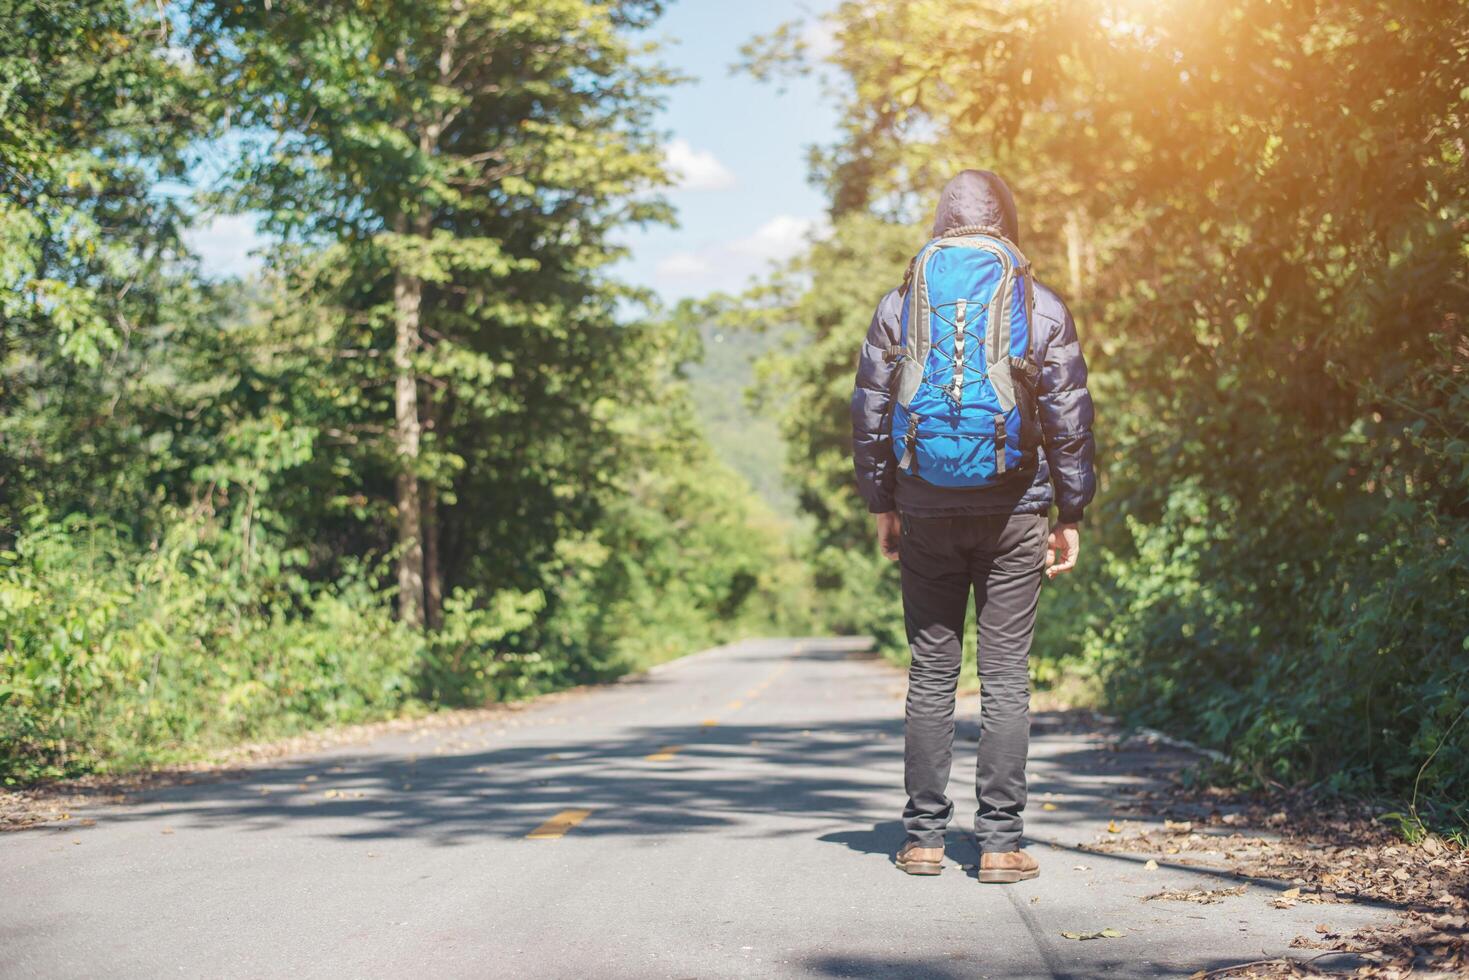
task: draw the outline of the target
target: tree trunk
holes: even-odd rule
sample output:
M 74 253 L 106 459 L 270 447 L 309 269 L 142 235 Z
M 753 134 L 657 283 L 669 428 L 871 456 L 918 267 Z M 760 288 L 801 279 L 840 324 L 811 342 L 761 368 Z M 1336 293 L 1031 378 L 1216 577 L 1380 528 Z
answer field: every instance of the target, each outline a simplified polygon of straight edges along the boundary
M 394 291 L 396 340 L 394 349 L 396 445 L 398 457 L 397 490 L 400 553 L 398 571 L 400 621 L 419 627 L 424 626 L 426 609 L 428 626 L 436 627 L 440 618 L 441 585 L 438 556 L 436 491 L 432 485 L 421 489 L 417 475 L 422 427 L 416 372 L 412 360 L 421 345 L 422 277 L 399 268 L 395 274 Z M 452 60 L 461 26 L 462 0 L 453 0 L 451 7 L 455 16 L 445 29 L 437 65 L 441 84 L 449 84 L 453 69 Z M 436 155 L 438 140 L 456 109 L 423 127 L 418 137 L 419 152 L 425 159 Z M 413 235 L 427 240 L 433 231 L 432 216 L 422 205 L 411 226 Z M 400 212 L 392 225 L 399 236 L 410 232 L 408 217 Z M 400 64 L 406 63 L 400 52 Z
M 1078 209 L 1073 208 L 1068 213 L 1064 228 L 1067 247 L 1070 298 L 1074 301 L 1081 299 L 1083 287 L 1082 268 L 1083 253 L 1085 245 L 1082 226 Z
M 424 584 L 426 622 L 430 629 L 439 629 L 442 624 L 442 577 L 439 544 L 440 532 L 437 505 L 437 487 L 431 482 L 423 486 Z
M 395 376 L 395 445 L 397 457 L 398 560 L 399 616 L 401 621 L 418 628 L 424 624 L 424 562 L 420 490 L 417 475 L 421 433 L 416 372 L 412 360 L 419 346 L 422 293 L 422 279 L 400 269 L 395 273 L 394 296 L 395 341 L 393 360 Z M 399 221 L 400 231 L 407 223 Z

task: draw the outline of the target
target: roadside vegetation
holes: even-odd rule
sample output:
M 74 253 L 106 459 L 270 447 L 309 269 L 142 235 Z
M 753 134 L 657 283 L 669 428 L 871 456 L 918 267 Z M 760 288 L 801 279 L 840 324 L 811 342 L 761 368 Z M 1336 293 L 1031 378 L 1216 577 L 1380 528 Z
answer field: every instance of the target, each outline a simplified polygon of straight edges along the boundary
M 181 759 L 233 741 L 527 695 L 615 674 L 753 631 L 869 633 L 901 657 L 896 570 L 877 556 L 850 470 L 846 408 L 856 348 L 874 304 L 924 237 L 935 193 L 958 168 L 990 167 L 1016 189 L 1027 255 L 1074 308 L 1094 375 L 1102 491 L 1087 517 L 1080 571 L 1045 588 L 1035 678 L 1113 712 L 1223 751 L 1236 783 L 1395 799 L 1407 834 L 1469 828 L 1469 173 L 1465 161 L 1469 7 L 1455 0 L 1390 5 L 1378 0 L 1056 0 L 1044 3 L 847 0 L 835 6 L 833 53 L 813 63 L 798 25 L 751 42 L 746 71 L 824 71 L 843 107 L 840 140 L 815 152 L 813 178 L 829 193 L 831 232 L 752 291 L 663 313 L 612 274 L 620 228 L 671 220 L 656 110 L 671 78 L 644 44 L 657 0 L 417 0 L 278 3 L 11 0 L 0 40 L 0 779 L 10 784 Z M 189 248 L 219 215 L 259 222 L 277 244 L 243 280 L 210 280 Z M 772 480 L 771 454 L 784 442 L 788 479 Z M 763 420 L 732 403 L 743 386 Z
M 731 319 L 802 330 L 808 339 L 768 365 L 798 396 L 782 414 L 798 496 L 816 526 L 808 554 L 816 584 L 838 627 L 877 634 L 896 651 L 895 576 L 873 553 L 870 521 L 851 487 L 845 411 L 855 349 L 883 283 L 892 283 L 926 230 L 938 189 L 956 169 L 980 165 L 1005 175 L 1021 204 L 1022 244 L 1038 272 L 1072 304 L 1093 372 L 1102 492 L 1087 517 L 1080 571 L 1044 592 L 1037 679 L 1089 691 L 1104 708 L 1226 752 L 1235 780 L 1395 798 L 1407 832 L 1469 826 L 1469 289 L 1469 170 L 1464 167 L 1469 11 L 1461 2 L 1192 2 L 914 3 L 842 2 L 834 15 L 835 53 L 813 64 L 797 25 L 749 45 L 747 68 L 761 76 L 820 69 L 845 100 L 842 140 L 819 156 L 814 175 L 828 189 L 835 231 L 790 268 L 728 310 Z
M 669 220 L 660 140 L 650 117 L 670 79 L 643 46 L 658 3 L 583 0 L 293 4 L 54 2 L 5 3 L 0 50 L 0 738 L 0 778 L 9 783 L 177 760 L 230 742 L 403 713 L 511 698 L 625 672 L 750 630 L 804 629 L 799 570 L 760 498 L 715 456 L 696 423 L 683 365 L 698 355 L 698 341 L 659 317 L 628 318 L 649 300 L 607 275 L 618 228 Z M 281 242 L 246 281 L 210 282 L 186 246 L 220 213 L 258 221 Z

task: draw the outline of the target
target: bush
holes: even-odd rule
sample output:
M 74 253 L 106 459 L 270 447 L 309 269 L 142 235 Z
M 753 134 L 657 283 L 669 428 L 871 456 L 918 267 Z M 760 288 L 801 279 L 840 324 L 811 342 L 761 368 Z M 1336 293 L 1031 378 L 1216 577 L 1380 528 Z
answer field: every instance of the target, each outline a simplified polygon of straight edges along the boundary
M 1159 521 L 1129 521 L 1133 548 L 1106 555 L 1106 613 L 1086 638 L 1086 654 L 1103 672 L 1107 701 L 1131 720 L 1156 725 L 1227 751 L 1237 776 L 1256 783 L 1310 783 L 1332 792 L 1389 791 L 1420 806 L 1440 825 L 1469 825 L 1469 723 L 1469 635 L 1465 635 L 1469 593 L 1469 526 L 1445 527 L 1414 506 L 1388 512 L 1372 530 L 1357 530 L 1336 519 L 1313 519 L 1290 499 L 1273 499 L 1276 518 L 1193 483 L 1174 489 Z
M 621 500 L 592 534 L 560 541 L 555 560 L 539 572 L 545 588 L 524 592 L 502 590 L 488 596 L 460 587 L 446 599 L 440 628 L 422 633 L 395 622 L 383 567 L 345 558 L 334 580 L 312 578 L 304 551 L 280 548 L 265 529 L 229 513 L 167 512 L 155 540 L 141 546 L 116 524 L 75 515 L 55 522 L 38 512 L 0 563 L 0 779 L 12 783 L 181 760 L 227 744 L 412 712 L 505 700 L 611 677 L 749 632 L 800 629 L 811 620 L 804 574 L 739 480 L 702 455 L 682 473 L 650 475 L 640 491 Z
M 329 585 L 312 585 L 291 570 L 297 556 L 258 548 L 248 568 L 212 520 L 179 517 L 161 539 L 141 549 L 115 526 L 74 517 L 53 524 L 38 519 L 0 561 L 0 776 L 11 782 L 176 759 L 231 741 L 287 733 L 316 725 L 357 721 L 401 711 L 414 701 L 419 644 L 387 615 L 363 568 Z

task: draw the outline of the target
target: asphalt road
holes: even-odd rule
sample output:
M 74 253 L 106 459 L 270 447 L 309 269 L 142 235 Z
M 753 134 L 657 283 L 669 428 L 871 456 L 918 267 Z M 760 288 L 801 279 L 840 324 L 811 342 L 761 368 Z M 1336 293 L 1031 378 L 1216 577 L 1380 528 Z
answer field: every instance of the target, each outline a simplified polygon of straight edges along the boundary
M 0 977 L 564 977 L 568 978 L 1173 976 L 1288 952 L 1289 940 L 1327 922 L 1335 931 L 1389 918 L 1386 911 L 1348 904 L 1272 909 L 1268 899 L 1290 883 L 1256 882 L 1242 895 L 1209 905 L 1141 900 L 1165 888 L 1231 887 L 1237 880 L 1195 866 L 1143 867 L 1144 856 L 1082 853 L 1118 812 L 1119 795 L 1177 761 L 1157 752 L 1109 752 L 1102 738 L 1048 714 L 1035 717 L 1027 831 L 1042 877 L 1010 887 L 976 883 L 974 845 L 963 825 L 950 834 L 950 867 L 938 878 L 907 877 L 890 864 L 900 835 L 903 675 L 837 641 L 764 640 L 708 651 L 626 683 L 557 698 L 471 726 L 404 733 L 253 769 L 241 778 L 158 790 L 139 803 L 80 812 L 65 824 L 0 835 Z M 970 814 L 976 702 L 968 699 L 951 793 Z M 1061 936 L 1111 928 L 1122 937 L 1079 941 Z

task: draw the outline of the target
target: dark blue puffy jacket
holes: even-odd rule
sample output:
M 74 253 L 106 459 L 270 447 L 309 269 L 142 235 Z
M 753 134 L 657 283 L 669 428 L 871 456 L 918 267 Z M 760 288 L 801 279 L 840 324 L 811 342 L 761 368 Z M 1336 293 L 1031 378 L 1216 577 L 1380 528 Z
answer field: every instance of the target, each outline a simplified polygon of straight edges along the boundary
M 991 487 L 971 489 L 940 488 L 898 470 L 890 430 L 891 383 L 896 365 L 885 360 L 883 351 L 900 343 L 901 296 L 896 288 L 880 300 L 861 351 L 851 406 L 854 463 L 859 491 L 873 513 L 897 510 L 916 517 L 1045 514 L 1055 502 L 1060 523 L 1079 522 L 1095 491 L 1093 405 L 1086 386 L 1087 370 L 1071 314 L 1060 296 L 1042 284 L 1036 283 L 1032 345 L 1035 358 L 1042 368 L 1038 389 L 1038 406 L 1044 442 L 1034 469 L 1017 471 L 1012 478 Z M 1011 241 L 1018 241 L 1018 222 L 1009 189 L 999 177 L 987 171 L 966 170 L 949 182 L 940 198 L 932 235 L 965 225 L 988 225 L 1000 228 Z

